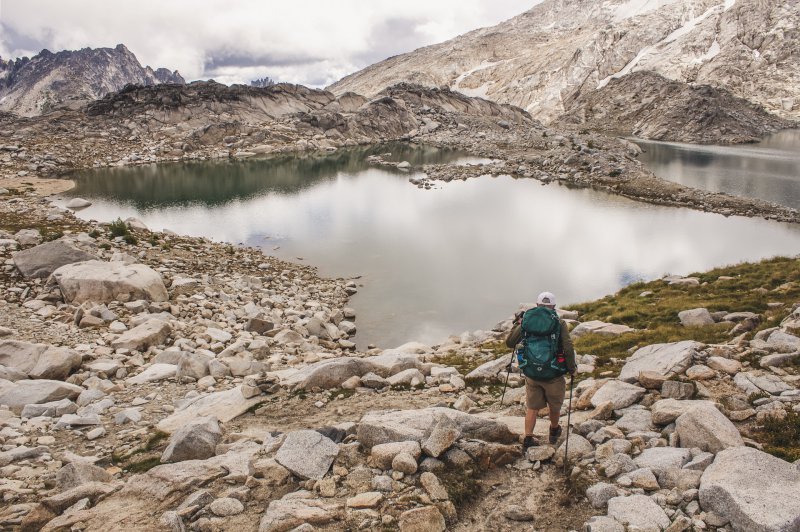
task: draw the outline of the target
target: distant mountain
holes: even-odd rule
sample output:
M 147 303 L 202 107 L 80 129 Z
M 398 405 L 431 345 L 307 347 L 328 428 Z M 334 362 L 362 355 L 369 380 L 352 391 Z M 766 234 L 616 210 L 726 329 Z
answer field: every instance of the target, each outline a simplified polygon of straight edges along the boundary
M 350 91 L 372 97 L 388 85 L 404 81 L 430 86 L 446 86 L 469 95 L 520 106 L 542 121 L 550 121 L 569 110 L 579 97 L 606 85 L 610 80 L 637 71 L 652 71 L 676 82 L 704 84 L 728 90 L 734 96 L 744 98 L 786 118 L 800 118 L 800 1 L 790 0 L 546 0 L 529 11 L 493 27 L 476 30 L 445 42 L 387 59 L 348 76 L 327 88 L 338 95 Z
M 184 80 L 178 72 L 162 68 L 154 70 L 150 66 L 142 67 L 135 55 L 120 43 L 114 48 L 86 48 L 75 51 L 63 51 L 56 53 L 44 50 L 34 57 L 7 61 L 0 60 L 0 110 L 24 116 L 32 116 L 44 113 L 64 105 L 73 106 L 101 98 L 111 92 L 118 91 L 128 84 L 153 85 L 164 83 L 185 84 Z

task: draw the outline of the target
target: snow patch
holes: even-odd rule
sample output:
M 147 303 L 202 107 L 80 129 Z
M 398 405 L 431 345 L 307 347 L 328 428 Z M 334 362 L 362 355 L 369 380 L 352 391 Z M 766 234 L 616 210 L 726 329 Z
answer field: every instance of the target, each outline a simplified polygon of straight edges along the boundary
M 712 14 L 721 12 L 721 6 L 713 6 L 701 15 L 690 20 L 682 26 L 671 33 L 660 42 L 666 44 L 673 42 L 682 37 L 688 34 L 698 25 Z
M 714 41 L 707 51 L 701 56 L 693 60 L 692 63 L 702 63 L 710 60 L 717 56 L 720 52 L 721 48 L 718 41 L 715 36 Z
M 464 80 L 473 74 L 482 70 L 484 70 L 506 62 L 511 59 L 492 62 L 483 61 L 480 65 L 461 74 L 457 77 L 451 85 L 451 89 L 470 97 L 478 97 L 485 98 L 489 87 L 492 83 L 485 83 L 479 87 L 475 88 L 461 88 L 460 85 Z
M 620 71 L 605 78 L 598 83 L 597 89 L 602 89 L 613 79 L 619 78 L 629 74 L 639 61 L 654 49 L 654 46 L 649 46 L 640 50 L 638 54 Z
M 737 0 L 725 0 L 724 7 L 724 11 L 727 11 L 735 5 L 736 1 Z
M 660 41 L 653 45 L 642 48 L 635 57 L 618 72 L 605 78 L 598 83 L 597 90 L 605 87 L 611 79 L 619 78 L 624 76 L 631 72 L 634 67 L 646 56 L 660 47 L 667 45 L 691 33 L 700 23 L 713 14 L 718 14 L 722 12 L 722 5 L 717 5 L 710 8 L 699 16 L 691 19 L 681 26 L 673 31 Z M 709 60 L 717 55 L 720 51 L 720 46 L 716 39 L 709 50 L 702 56 L 692 62 L 701 62 Z M 652 0 L 630 0 L 626 5 L 636 2 L 643 4 L 648 4 Z

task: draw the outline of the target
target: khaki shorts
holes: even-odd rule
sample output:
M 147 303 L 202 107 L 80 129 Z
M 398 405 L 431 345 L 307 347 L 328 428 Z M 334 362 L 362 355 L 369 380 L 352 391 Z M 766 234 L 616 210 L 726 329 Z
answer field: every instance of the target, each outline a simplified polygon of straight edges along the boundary
M 560 376 L 554 379 L 546 381 L 539 381 L 531 379 L 526 376 L 526 408 L 534 410 L 539 410 L 549 405 L 550 411 L 560 412 L 561 407 L 565 399 L 566 381 L 564 376 Z

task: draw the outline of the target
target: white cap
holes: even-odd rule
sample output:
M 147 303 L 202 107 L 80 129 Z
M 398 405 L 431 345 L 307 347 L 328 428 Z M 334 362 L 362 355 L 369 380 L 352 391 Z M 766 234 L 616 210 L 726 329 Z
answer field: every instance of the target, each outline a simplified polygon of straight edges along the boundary
M 538 295 L 536 305 L 555 307 L 556 305 L 556 299 L 554 295 L 549 292 L 543 292 Z

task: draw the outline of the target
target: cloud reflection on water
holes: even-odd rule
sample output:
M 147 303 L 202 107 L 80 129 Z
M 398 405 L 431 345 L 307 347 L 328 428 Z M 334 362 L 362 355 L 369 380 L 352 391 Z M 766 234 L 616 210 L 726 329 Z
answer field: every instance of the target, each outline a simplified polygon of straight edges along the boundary
M 359 343 L 391 347 L 410 340 L 436 343 L 452 333 L 489 327 L 512 313 L 520 302 L 533 301 L 539 290 L 554 291 L 562 305 L 602 296 L 635 279 L 652 279 L 667 273 L 688 273 L 721 265 L 777 255 L 795 255 L 800 249 L 800 228 L 782 224 L 643 204 L 602 193 L 503 177 L 447 183 L 428 191 L 409 185 L 406 176 L 364 166 L 348 167 L 289 191 L 270 187 L 269 162 L 259 161 L 251 170 L 263 176 L 262 183 L 239 198 L 236 194 L 222 202 L 160 204 L 152 199 L 146 206 L 126 194 L 135 175 L 99 178 L 104 191 L 95 195 L 90 182 L 80 182 L 74 194 L 93 198 L 94 204 L 79 215 L 104 221 L 137 215 L 151 228 L 264 247 L 265 251 L 290 260 L 301 256 L 327 276 L 362 276 L 363 286 L 351 302 L 358 312 Z M 192 173 L 199 165 L 185 165 L 184 186 L 191 187 Z

